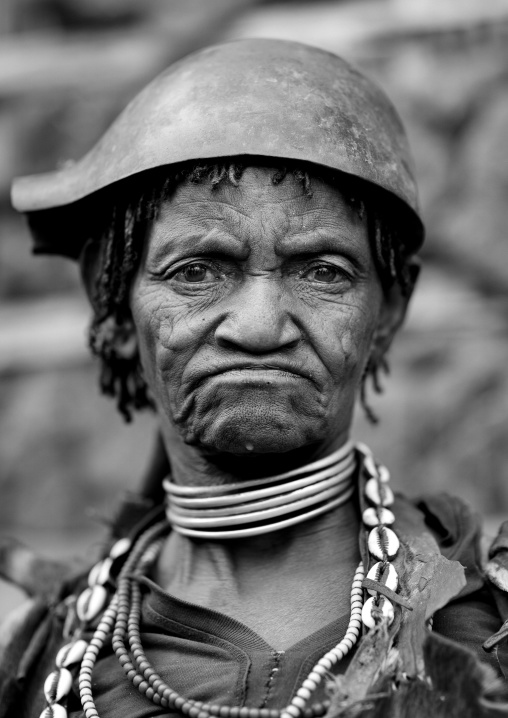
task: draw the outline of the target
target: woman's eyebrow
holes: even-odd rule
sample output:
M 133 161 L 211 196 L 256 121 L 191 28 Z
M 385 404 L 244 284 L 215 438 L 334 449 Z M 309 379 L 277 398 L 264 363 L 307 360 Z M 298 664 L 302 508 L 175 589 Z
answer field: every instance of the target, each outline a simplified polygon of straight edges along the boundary
M 174 257 L 174 258 L 198 254 L 219 256 L 230 255 L 240 258 L 249 256 L 249 248 L 247 240 L 222 231 L 212 230 L 204 235 L 198 231 L 189 233 L 176 233 L 171 237 L 167 235 L 163 241 L 159 241 L 153 252 L 151 256 L 155 259 Z
M 283 238 L 277 241 L 275 247 L 276 253 L 284 257 L 288 256 L 318 254 L 326 252 L 327 253 L 348 254 L 360 251 L 359 243 L 352 238 L 349 234 L 339 230 L 335 232 L 323 232 L 322 229 L 308 232 L 290 235 Z

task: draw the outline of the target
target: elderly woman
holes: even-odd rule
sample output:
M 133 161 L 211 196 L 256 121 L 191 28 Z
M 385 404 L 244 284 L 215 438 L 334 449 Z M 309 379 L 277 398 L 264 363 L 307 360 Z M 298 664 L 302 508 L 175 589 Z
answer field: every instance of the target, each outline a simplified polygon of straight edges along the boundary
M 350 441 L 351 418 L 358 396 L 368 412 L 364 387 L 386 364 L 386 353 L 402 320 L 419 271 L 415 256 L 423 237 L 407 144 L 397 114 L 381 92 L 337 56 L 298 44 L 250 39 L 210 48 L 169 67 L 130 104 L 94 149 L 81 161 L 50 175 L 19 179 L 13 193 L 15 207 L 27 213 L 38 252 L 55 252 L 79 259 L 93 310 L 90 345 L 101 362 L 101 389 L 116 398 L 123 416 L 148 405 L 156 411 L 167 460 L 156 460 L 145 496 L 126 504 L 118 517 L 111 546 L 86 576 L 65 577 L 51 601 L 35 600 L 3 653 L 3 716 L 113 718 L 184 715 L 193 718 L 312 718 L 316 716 L 501 715 L 502 651 L 482 652 L 501 643 L 503 594 L 491 587 L 480 567 L 476 520 L 459 500 L 438 496 L 415 504 L 391 493 L 388 470 L 376 461 L 367 447 Z M 493 553 L 492 574 L 504 570 Z

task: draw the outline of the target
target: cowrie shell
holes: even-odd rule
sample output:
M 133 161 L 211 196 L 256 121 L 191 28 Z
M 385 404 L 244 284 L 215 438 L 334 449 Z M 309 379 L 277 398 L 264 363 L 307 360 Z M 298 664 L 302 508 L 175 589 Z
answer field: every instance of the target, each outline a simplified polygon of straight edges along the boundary
M 365 525 L 372 527 L 380 524 L 390 525 L 395 522 L 395 517 L 392 511 L 384 507 L 380 507 L 377 509 L 370 507 L 365 510 L 362 515 L 362 520 Z
M 362 610 L 362 621 L 367 628 L 372 628 L 376 625 L 373 614 L 375 597 L 370 597 L 365 603 Z M 381 595 L 379 604 L 382 612 L 383 619 L 387 621 L 388 627 L 393 622 L 394 616 L 394 611 L 392 603 L 387 599 Z
M 378 476 L 378 471 L 374 460 L 372 455 L 368 453 L 365 457 L 363 461 L 363 466 L 369 475 L 374 478 Z
M 366 578 L 376 581 L 384 585 L 391 590 L 395 592 L 398 586 L 398 578 L 396 570 L 392 564 L 383 564 L 382 562 L 378 562 L 373 565 L 367 574 Z M 377 592 L 372 589 L 367 589 L 370 595 L 375 596 Z M 384 568 L 384 573 L 382 573 L 382 568 Z
M 104 585 L 110 579 L 110 570 L 114 560 L 109 556 L 94 565 L 89 574 L 88 579 L 88 585 L 92 587 L 97 584 Z
M 365 494 L 369 501 L 377 506 L 390 506 L 394 500 L 394 496 L 392 490 L 388 485 L 381 483 L 376 479 L 372 478 L 367 481 L 365 485 Z
M 72 675 L 66 668 L 62 668 L 57 671 L 50 673 L 46 679 L 44 685 L 44 694 L 48 703 L 56 703 L 66 696 L 70 691 L 72 687 Z
M 392 530 L 383 526 L 377 526 L 371 530 L 368 539 L 368 548 L 370 553 L 377 558 L 382 560 L 386 558 L 390 558 L 394 557 L 398 550 L 400 545 L 399 539 Z
M 47 706 L 41 713 L 39 718 L 67 718 L 68 714 L 66 708 L 56 702 L 55 704 Z
M 111 548 L 109 552 L 109 557 L 114 560 L 118 558 L 128 552 L 132 545 L 132 541 L 128 538 L 122 538 L 117 541 Z
M 372 456 L 372 452 L 371 450 L 365 443 L 361 442 L 357 442 L 354 447 L 365 456 Z
M 84 590 L 79 596 L 76 603 L 76 612 L 80 621 L 88 622 L 93 620 L 103 609 L 107 601 L 108 593 L 104 587 L 99 585 L 95 585 Z
M 378 468 L 378 479 L 383 483 L 388 483 L 390 480 L 390 473 L 388 469 L 384 466 L 380 465 L 376 468 Z
M 72 643 L 68 643 L 61 648 L 57 654 L 55 663 L 58 668 L 65 668 L 73 664 L 81 661 L 88 646 L 87 641 L 80 639 Z

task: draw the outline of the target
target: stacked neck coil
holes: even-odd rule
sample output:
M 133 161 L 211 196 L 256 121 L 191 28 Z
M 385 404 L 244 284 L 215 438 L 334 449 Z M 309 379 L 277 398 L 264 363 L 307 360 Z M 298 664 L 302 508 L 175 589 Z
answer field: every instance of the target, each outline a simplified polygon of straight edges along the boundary
M 168 478 L 163 483 L 167 496 L 166 515 L 173 529 L 179 533 L 196 538 L 213 539 L 239 538 L 260 535 L 295 525 L 333 509 L 347 502 L 355 490 L 353 475 L 356 467 L 354 445 L 349 441 L 331 455 L 295 470 L 267 478 L 251 480 L 239 483 L 205 487 L 192 487 L 177 485 Z

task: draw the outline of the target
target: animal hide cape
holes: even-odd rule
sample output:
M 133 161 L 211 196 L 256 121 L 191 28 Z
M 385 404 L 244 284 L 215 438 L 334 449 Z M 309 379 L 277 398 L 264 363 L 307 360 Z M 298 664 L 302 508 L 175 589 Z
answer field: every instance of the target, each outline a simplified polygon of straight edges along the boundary
M 386 652 L 385 661 L 380 669 L 374 674 L 372 683 L 362 682 L 361 673 L 369 663 L 369 655 L 372 651 L 377 655 L 381 646 L 386 650 L 390 642 L 386 627 L 379 627 L 368 634 L 367 641 L 355 658 L 355 678 L 351 674 L 337 678 L 331 687 L 332 704 L 326 718 L 493 718 L 508 715 L 508 697 L 503 682 L 494 675 L 491 667 L 479 663 L 474 655 L 467 649 L 437 634 L 428 635 L 422 645 L 424 664 L 424 674 L 417 677 L 408 677 L 401 670 L 398 651 L 393 647 Z

